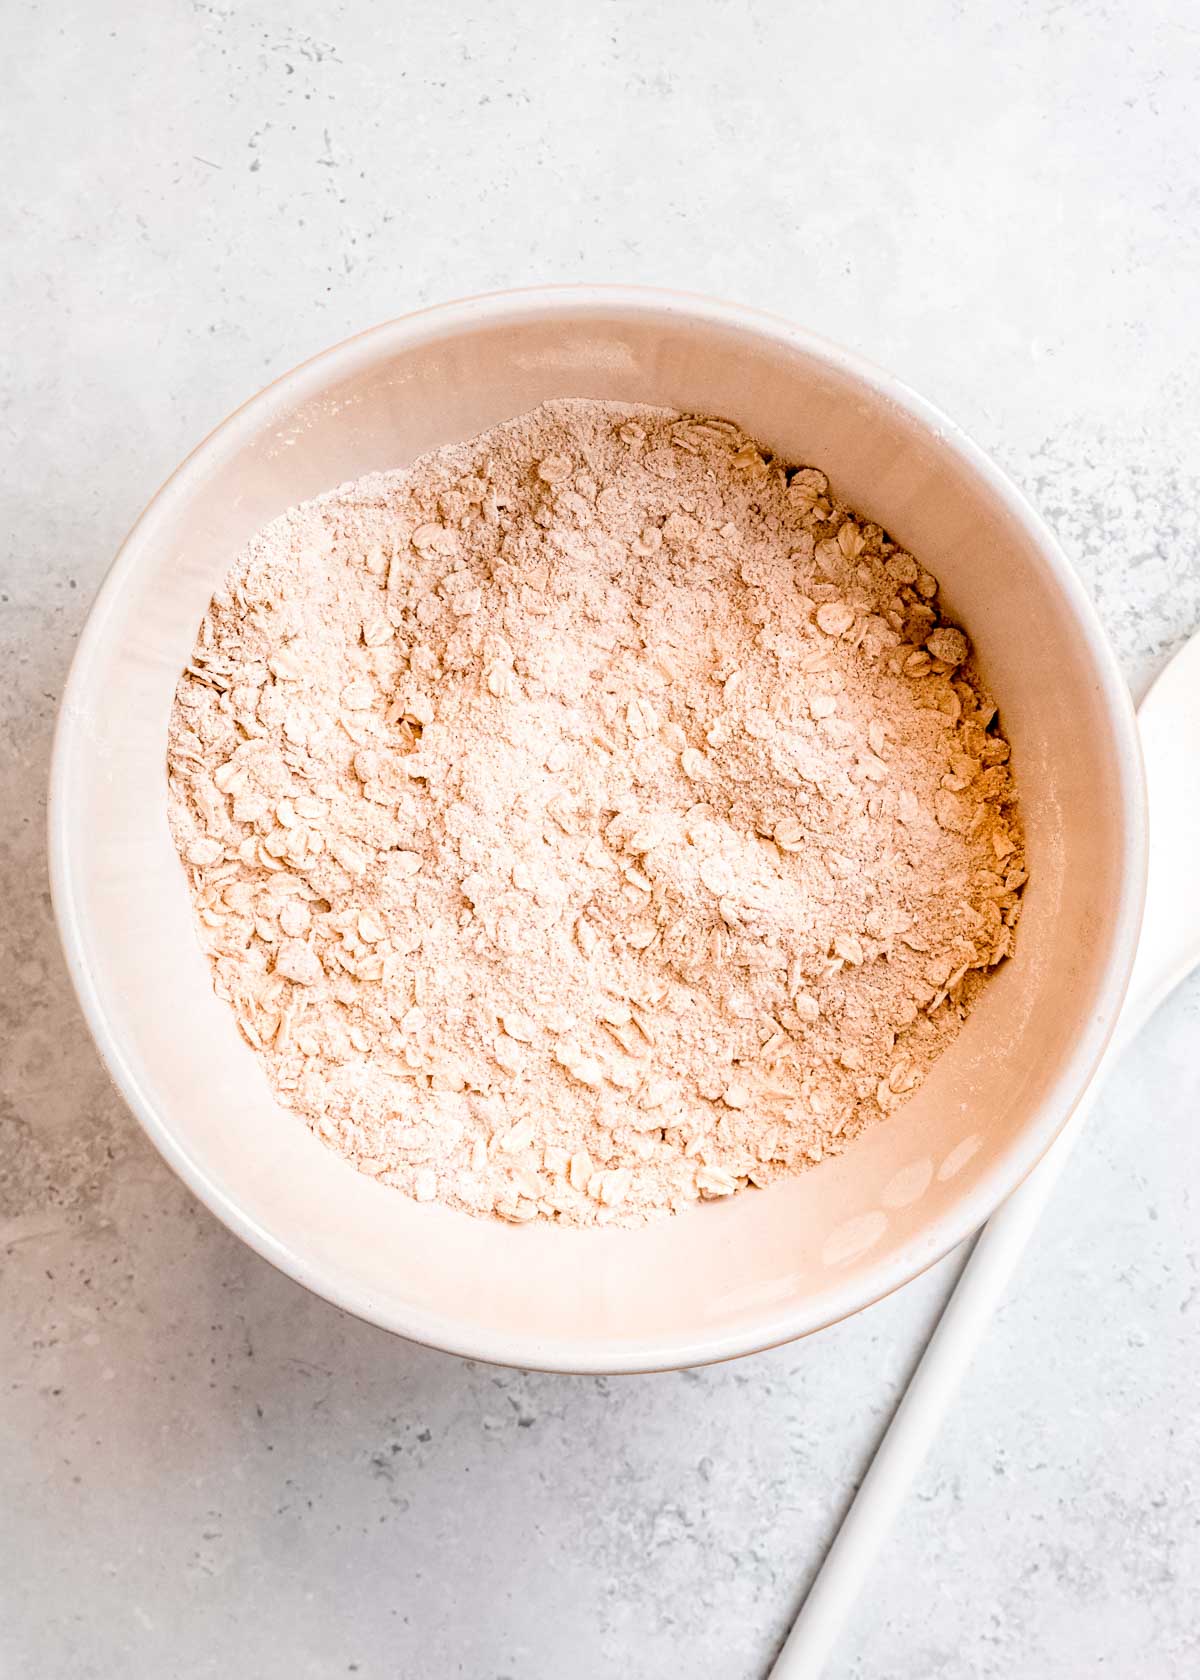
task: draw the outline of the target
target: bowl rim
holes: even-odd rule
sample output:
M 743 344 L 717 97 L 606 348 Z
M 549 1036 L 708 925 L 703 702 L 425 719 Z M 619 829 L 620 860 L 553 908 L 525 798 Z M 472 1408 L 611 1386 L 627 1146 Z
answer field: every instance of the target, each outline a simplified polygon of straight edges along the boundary
M 978 1229 L 1038 1164 L 1081 1101 L 1108 1046 L 1127 987 L 1141 925 L 1147 863 L 1147 811 L 1140 748 L 1132 699 L 1090 597 L 1052 532 L 1015 484 L 957 424 L 910 386 L 856 353 L 774 313 L 675 289 L 617 284 L 564 284 L 501 290 L 421 308 L 376 325 L 318 352 L 264 387 L 211 429 L 155 492 L 117 550 L 88 612 L 62 693 L 52 749 L 47 820 L 51 895 L 67 969 L 90 1034 L 118 1091 L 159 1153 L 209 1211 L 256 1252 L 305 1288 L 361 1319 L 424 1345 L 497 1364 L 572 1373 L 614 1374 L 679 1369 L 763 1351 L 830 1326 L 877 1302 L 923 1273 Z M 403 347 L 454 335 L 470 326 L 557 316 L 627 313 L 666 315 L 763 336 L 823 362 L 903 411 L 976 474 L 1036 549 L 1073 616 L 1113 731 L 1124 833 L 1119 892 L 1111 911 L 1110 953 L 1090 1018 L 1058 1073 L 1054 1092 L 1039 1108 L 1042 1124 L 1026 1126 L 976 1188 L 891 1258 L 812 1300 L 799 1300 L 730 1332 L 688 1327 L 644 1350 L 584 1335 L 547 1344 L 536 1336 L 495 1332 L 416 1309 L 396 1311 L 303 1254 L 303 1241 L 285 1240 L 250 1217 L 224 1187 L 213 1182 L 143 1089 L 110 1022 L 104 991 L 89 959 L 90 933 L 74 887 L 74 848 L 81 826 L 72 819 L 71 764 L 84 721 L 93 663 L 106 646 L 106 622 L 142 547 L 206 472 L 209 455 L 256 431 L 273 406 L 297 406 L 330 382 Z

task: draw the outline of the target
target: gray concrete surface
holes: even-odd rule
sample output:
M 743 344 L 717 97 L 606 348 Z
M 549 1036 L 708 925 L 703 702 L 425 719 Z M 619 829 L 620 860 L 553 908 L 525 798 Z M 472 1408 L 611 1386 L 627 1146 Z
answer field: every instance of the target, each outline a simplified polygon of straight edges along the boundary
M 181 1190 L 108 1088 L 64 980 L 43 873 L 44 784 L 55 703 L 86 607 L 120 537 L 158 482 L 209 427 L 271 377 L 344 334 L 427 301 L 531 280 L 614 279 L 675 284 L 773 307 L 858 347 L 940 402 L 1007 465 L 1046 512 L 1092 589 L 1136 687 L 1200 620 L 1198 474 L 1200 213 L 1195 127 L 1200 31 L 1187 5 L 913 3 L 549 5 L 250 0 L 245 4 L 12 1 L 4 16 L 4 270 L 0 763 L 0 1673 L 15 1677 L 330 1676 L 552 1680 L 634 1675 L 736 1680 L 761 1675 L 951 1277 L 951 1266 L 813 1341 L 717 1370 L 603 1382 L 493 1371 L 398 1343 L 313 1299 L 246 1251 Z M 1200 1669 L 1196 1048 L 1200 984 L 1178 994 L 1122 1066 L 831 1670 L 833 1680 L 1111 1676 L 1180 1680 Z

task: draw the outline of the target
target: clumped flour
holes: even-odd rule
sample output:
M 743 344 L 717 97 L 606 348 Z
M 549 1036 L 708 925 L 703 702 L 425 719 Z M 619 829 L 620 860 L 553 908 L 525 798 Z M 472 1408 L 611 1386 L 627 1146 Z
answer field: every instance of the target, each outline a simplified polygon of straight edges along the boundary
M 559 401 L 399 471 L 370 476 L 286 513 L 250 542 L 212 602 L 176 695 L 169 740 L 170 816 L 216 981 L 282 1101 L 361 1169 L 414 1196 L 516 1221 L 631 1222 L 813 1166 L 898 1108 L 954 1037 L 989 971 L 1010 952 L 1025 871 L 1006 742 L 970 669 L 967 638 L 939 617 L 936 580 L 909 554 L 838 501 L 817 469 L 785 470 L 728 421 L 587 401 Z

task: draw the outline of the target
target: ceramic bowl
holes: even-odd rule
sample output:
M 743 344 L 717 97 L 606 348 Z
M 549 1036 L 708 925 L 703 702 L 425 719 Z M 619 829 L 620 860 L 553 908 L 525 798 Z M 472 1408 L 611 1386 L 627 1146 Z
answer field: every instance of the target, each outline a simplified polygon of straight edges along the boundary
M 85 628 L 62 704 L 53 768 L 50 837 L 54 897 L 69 967 L 94 1038 L 125 1098 L 166 1160 L 217 1216 L 269 1261 L 329 1300 L 402 1336 L 482 1359 L 559 1370 L 628 1371 L 700 1364 L 796 1338 L 864 1307 L 920 1272 L 979 1225 L 1043 1155 L 1085 1089 L 1118 1014 L 1134 953 L 1143 893 L 1145 832 L 1140 762 L 1130 700 L 1088 599 L 1047 528 L 989 459 L 930 404 L 882 372 L 785 321 L 680 294 L 616 288 L 563 288 L 484 297 L 403 317 L 330 349 L 273 384 L 215 430 L 156 495 L 119 552 Z M 394 467 L 565 394 L 650 403 L 728 415 L 786 460 L 820 465 L 846 501 L 885 527 L 940 577 L 948 612 L 967 627 L 1011 741 L 1027 830 L 1030 873 L 1016 958 L 999 969 L 959 1038 L 914 1099 L 836 1158 L 797 1178 L 635 1230 L 517 1227 L 415 1202 L 357 1172 L 275 1102 L 226 1005 L 214 996 L 166 818 L 165 741 L 173 690 L 212 590 L 253 531 L 291 505 L 367 472 Z

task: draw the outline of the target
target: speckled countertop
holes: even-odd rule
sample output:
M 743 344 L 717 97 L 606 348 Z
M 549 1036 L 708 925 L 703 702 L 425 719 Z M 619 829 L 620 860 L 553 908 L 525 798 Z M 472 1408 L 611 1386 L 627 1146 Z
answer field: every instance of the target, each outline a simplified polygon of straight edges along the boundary
M 1200 357 L 1193 316 L 1200 275 L 1200 184 L 1194 147 L 1200 32 L 1182 4 L 951 4 L 665 4 L 372 6 L 368 0 L 41 4 L 8 7 L 0 115 L 12 168 L 3 205 L 5 344 L 0 727 L 0 1672 L 16 1677 L 336 1676 L 529 1680 L 761 1676 L 953 1274 L 953 1261 L 873 1310 L 808 1342 L 722 1368 L 641 1379 L 568 1379 L 489 1369 L 401 1344 L 307 1295 L 239 1245 L 173 1180 L 108 1087 L 69 993 L 52 924 L 43 859 L 44 785 L 55 704 L 88 602 L 122 534 L 161 478 L 213 423 L 271 377 L 351 331 L 425 302 L 530 280 L 611 279 L 681 285 L 775 308 L 867 352 L 943 405 L 1013 472 L 1048 516 L 1091 587 L 1136 689 L 1200 620 Z M 1200 984 L 1175 996 L 1120 1068 L 831 1670 L 832 1680 L 1192 1676 L 1200 1666 L 1197 1026 Z

